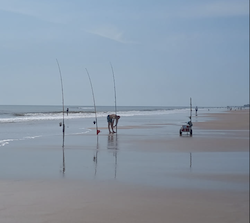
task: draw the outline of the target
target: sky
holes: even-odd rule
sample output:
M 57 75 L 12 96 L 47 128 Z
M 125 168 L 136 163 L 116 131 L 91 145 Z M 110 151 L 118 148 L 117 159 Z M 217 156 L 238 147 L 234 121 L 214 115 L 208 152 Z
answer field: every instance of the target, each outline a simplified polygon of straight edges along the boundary
M 178 0 L 174 1 L 166 0 L 55 0 L 0 0 L 0 105 L 61 105 L 62 99 L 60 75 L 57 62 L 59 62 L 63 83 L 65 105 L 93 105 L 93 100 L 91 88 L 86 69 L 88 70 L 93 86 L 96 105 L 105 106 L 112 106 L 115 102 L 115 91 L 117 106 L 189 106 L 189 100 L 191 96 L 194 106 L 240 106 L 249 103 L 249 0 Z

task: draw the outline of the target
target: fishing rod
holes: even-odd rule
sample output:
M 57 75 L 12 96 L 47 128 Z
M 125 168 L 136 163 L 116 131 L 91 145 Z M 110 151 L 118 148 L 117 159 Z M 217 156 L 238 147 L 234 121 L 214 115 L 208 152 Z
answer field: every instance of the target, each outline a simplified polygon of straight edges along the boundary
M 63 82 L 60 66 L 58 60 L 56 59 L 59 71 L 61 83 L 62 98 L 63 117 L 63 122 L 62 127 L 63 125 L 63 131 L 62 129 L 63 133 L 63 143 L 62 147 L 64 147 L 64 143 L 65 131 L 64 116 L 64 95 L 63 86 Z
M 95 114 L 95 119 L 94 124 L 96 124 L 96 131 L 97 137 L 100 132 L 100 130 L 98 130 L 97 115 L 96 108 L 95 99 L 93 87 L 91 79 L 88 71 L 87 68 L 85 68 L 90 82 L 92 93 L 94 106 Z
M 113 67 L 111 61 L 110 63 L 111 67 L 113 76 L 114 90 L 114 94 L 115 104 L 115 114 L 117 117 L 117 112 L 116 97 L 116 90 L 115 77 Z M 116 126 L 116 133 L 117 131 L 117 124 Z
M 192 98 L 190 98 L 190 121 L 192 121 Z

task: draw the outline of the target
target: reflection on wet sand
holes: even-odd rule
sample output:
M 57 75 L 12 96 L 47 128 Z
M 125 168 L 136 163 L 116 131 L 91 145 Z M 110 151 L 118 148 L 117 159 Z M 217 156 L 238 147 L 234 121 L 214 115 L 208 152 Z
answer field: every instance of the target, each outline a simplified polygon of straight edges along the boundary
M 117 150 L 118 148 L 118 142 L 117 138 L 118 140 L 118 135 L 116 134 L 109 134 L 108 137 L 108 142 L 107 147 L 108 149 L 112 149 Z
M 116 178 L 117 172 L 117 158 L 118 142 L 118 138 L 117 134 L 113 135 L 115 134 L 110 134 L 109 136 L 108 134 L 107 149 L 109 150 L 113 150 L 113 155 L 115 159 L 115 169 L 114 178 Z M 95 164 L 95 175 L 96 177 L 98 166 L 98 154 L 99 150 L 98 145 L 99 147 L 98 141 L 97 139 L 97 144 L 95 153 L 93 157 L 93 161 Z
M 115 174 L 114 178 L 116 179 L 117 169 L 117 158 L 118 142 L 118 136 L 117 134 L 113 135 L 115 134 L 109 134 L 108 136 L 108 140 L 107 149 L 112 149 L 113 151 L 113 155 L 115 158 Z
M 192 166 L 192 153 L 190 153 L 190 169 Z
M 113 149 L 113 155 L 115 158 L 115 178 L 116 180 L 117 166 L 117 157 L 118 143 L 118 139 L 117 141 L 118 136 L 117 134 L 113 135 L 114 134 L 110 134 L 108 137 L 108 144 L 107 149 Z
M 96 149 L 95 153 L 93 157 L 93 161 L 95 162 L 95 177 L 97 173 L 97 169 L 98 155 L 99 146 L 98 141 L 98 137 L 97 135 L 97 140 Z

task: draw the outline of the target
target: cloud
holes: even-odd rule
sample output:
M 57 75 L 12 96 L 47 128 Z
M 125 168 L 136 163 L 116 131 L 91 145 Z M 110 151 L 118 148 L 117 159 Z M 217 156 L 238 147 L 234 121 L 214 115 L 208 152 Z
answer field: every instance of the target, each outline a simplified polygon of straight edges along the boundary
M 66 22 L 67 20 L 67 16 L 61 13 L 59 13 L 59 11 L 56 6 L 51 3 L 52 4 L 46 4 L 46 2 L 39 2 L 41 1 L 35 2 L 30 1 L 32 2 L 9 1 L 3 1 L 5 2 L 1 2 L 0 9 L 0 11 L 2 11 L 14 14 L 31 17 L 35 18 L 39 20 L 54 23 L 58 23 L 62 24 Z
M 100 36 L 117 42 L 125 44 L 137 44 L 136 42 L 127 40 L 125 39 L 123 31 L 121 31 L 113 27 L 109 26 L 104 26 L 102 27 L 90 30 L 88 30 L 85 32 L 92 34 Z
M 17 5 L 13 6 L 9 5 L 1 5 L 0 8 L 1 12 L 2 11 L 18 14 L 30 16 L 35 16 L 38 14 L 36 13 L 32 10 L 30 10 L 26 7 L 19 6 Z

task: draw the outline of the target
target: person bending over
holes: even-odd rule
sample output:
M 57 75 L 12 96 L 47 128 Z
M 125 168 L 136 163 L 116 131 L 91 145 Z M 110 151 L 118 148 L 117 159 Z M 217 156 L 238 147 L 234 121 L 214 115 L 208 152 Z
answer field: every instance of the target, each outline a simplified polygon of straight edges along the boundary
M 109 133 L 109 134 L 113 133 L 117 133 L 114 131 L 114 127 L 116 127 L 118 123 L 118 121 L 120 118 L 120 116 L 113 114 L 111 114 L 107 116 L 108 127 Z M 114 124 L 115 121 L 115 126 Z

